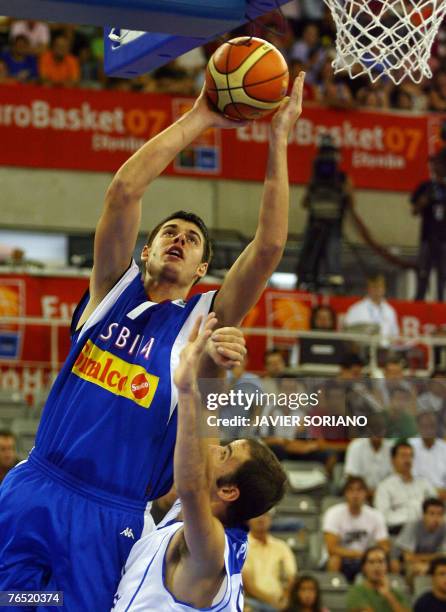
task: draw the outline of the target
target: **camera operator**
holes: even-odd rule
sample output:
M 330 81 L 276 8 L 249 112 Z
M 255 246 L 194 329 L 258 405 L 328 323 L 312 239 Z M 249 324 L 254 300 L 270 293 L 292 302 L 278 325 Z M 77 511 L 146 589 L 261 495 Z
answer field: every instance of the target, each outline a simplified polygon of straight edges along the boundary
M 323 135 L 317 155 L 314 161 L 312 178 L 305 195 L 302 204 L 309 212 L 307 225 L 305 232 L 304 241 L 297 268 L 298 280 L 298 286 L 317 290 L 319 286 L 325 280 L 334 285 L 343 283 L 341 272 L 341 251 L 342 225 L 345 211 L 353 205 L 353 197 L 351 181 L 339 167 L 340 157 L 339 151 L 330 135 Z
M 420 184 L 411 197 L 412 209 L 413 214 L 421 216 L 421 237 L 418 258 L 417 287 L 416 300 L 423 300 L 427 290 L 431 268 L 437 268 L 437 299 L 443 302 L 445 297 L 446 265 L 446 148 L 436 156 L 430 159 L 430 167 L 431 179 Z

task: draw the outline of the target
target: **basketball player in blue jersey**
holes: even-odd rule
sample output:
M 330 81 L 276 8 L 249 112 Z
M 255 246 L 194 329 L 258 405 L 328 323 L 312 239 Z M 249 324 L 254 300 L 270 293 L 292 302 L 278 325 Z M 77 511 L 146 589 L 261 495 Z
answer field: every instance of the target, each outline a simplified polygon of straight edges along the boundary
M 118 171 L 107 192 L 104 207 L 95 234 L 94 263 L 89 290 L 73 316 L 71 351 L 48 397 L 33 449 L 27 461 L 11 471 L 0 488 L 0 589 L 64 590 L 67 611 L 108 610 L 132 543 L 154 526 L 146 503 L 167 493 L 173 482 L 173 455 L 177 423 L 177 393 L 172 379 L 179 355 L 197 318 L 215 310 L 221 326 L 236 326 L 257 300 L 280 259 L 287 239 L 289 188 L 287 170 L 287 140 L 301 111 L 304 74 L 295 81 L 290 98 L 284 101 L 272 120 L 268 163 L 257 231 L 251 242 L 228 273 L 218 294 L 211 292 L 186 299 L 192 286 L 205 275 L 211 254 L 207 229 L 201 219 L 192 213 L 179 212 L 167 218 L 152 231 L 142 254 L 144 269 L 143 278 L 132 256 L 140 226 L 142 197 L 146 189 L 182 149 L 209 127 L 234 127 L 235 123 L 210 109 L 204 91 L 189 112 L 138 150 Z M 230 365 L 240 358 L 236 335 L 225 327 L 207 342 L 201 374 L 208 377 L 213 365 Z
M 286 475 L 278 460 L 268 447 L 254 440 L 237 440 L 226 446 L 209 446 L 200 436 L 200 397 L 197 387 L 198 362 L 206 341 L 217 321 L 212 313 L 207 319 L 204 331 L 199 334 L 200 320 L 196 322 L 188 343 L 181 353 L 179 365 L 173 375 L 178 391 L 178 427 L 174 458 L 174 482 L 179 499 L 154 531 L 137 542 L 130 553 L 115 599 L 114 612 L 185 612 L 191 609 L 240 612 L 243 608 L 243 595 L 241 571 L 247 552 L 247 520 L 267 511 L 283 497 L 286 485 Z

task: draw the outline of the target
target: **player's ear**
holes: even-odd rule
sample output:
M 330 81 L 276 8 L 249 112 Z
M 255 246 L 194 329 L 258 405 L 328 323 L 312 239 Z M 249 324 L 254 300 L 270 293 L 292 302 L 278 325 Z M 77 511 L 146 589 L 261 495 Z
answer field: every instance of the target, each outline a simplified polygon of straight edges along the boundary
M 142 250 L 141 255 L 141 260 L 143 261 L 147 261 L 150 253 L 150 246 L 146 244 L 145 244 Z
M 236 485 L 230 484 L 226 484 L 221 487 L 219 487 L 217 493 L 221 501 L 228 503 L 236 501 L 240 497 L 240 493 L 239 489 Z
M 197 269 L 197 274 L 198 278 L 200 278 L 204 277 L 207 271 L 208 267 L 209 264 L 207 262 L 203 262 L 201 263 L 200 263 Z

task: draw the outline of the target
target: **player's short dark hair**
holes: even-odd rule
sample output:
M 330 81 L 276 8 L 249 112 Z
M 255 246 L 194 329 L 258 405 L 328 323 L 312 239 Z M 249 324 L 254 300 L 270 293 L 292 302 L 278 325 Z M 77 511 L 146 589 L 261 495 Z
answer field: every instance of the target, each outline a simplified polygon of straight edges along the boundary
M 399 440 L 392 446 L 391 451 L 391 456 L 393 460 L 395 458 L 397 454 L 399 449 L 403 447 L 407 447 L 411 449 L 413 452 L 413 448 L 411 444 L 406 440 Z
M 360 476 L 349 476 L 346 481 L 344 485 L 342 490 L 342 494 L 345 495 L 345 494 L 350 487 L 356 484 L 358 484 L 367 492 L 369 491 L 368 487 L 364 479 Z
M 194 213 L 180 210 L 163 219 L 154 229 L 152 229 L 147 238 L 147 245 L 150 246 L 163 225 L 167 222 L 177 218 L 192 223 L 198 227 L 204 238 L 204 243 L 202 261 L 203 262 L 209 263 L 212 257 L 212 246 L 208 228 L 202 219 Z
M 239 526 L 244 524 L 250 519 L 265 514 L 283 498 L 287 487 L 287 477 L 284 469 L 275 455 L 264 443 L 254 439 L 247 439 L 250 453 L 250 458 L 244 462 L 231 474 L 222 477 L 217 480 L 217 486 L 221 487 L 228 484 L 236 485 L 239 490 L 239 497 L 227 507 L 225 523 L 229 526 Z
M 440 556 L 442 557 L 437 557 L 432 560 L 430 564 L 428 573 L 433 576 L 435 573 L 437 568 L 441 566 L 446 566 L 446 556 Z
M 423 514 L 426 513 L 429 508 L 433 506 L 434 507 L 439 507 L 444 511 L 445 507 L 444 503 L 441 499 L 432 497 L 428 498 L 423 502 L 422 507 Z

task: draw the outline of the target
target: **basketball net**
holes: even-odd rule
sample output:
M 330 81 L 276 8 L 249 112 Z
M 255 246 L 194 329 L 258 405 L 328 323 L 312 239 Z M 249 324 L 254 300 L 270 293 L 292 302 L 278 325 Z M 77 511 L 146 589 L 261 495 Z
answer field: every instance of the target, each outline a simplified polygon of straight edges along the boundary
M 432 46 L 446 12 L 446 0 L 324 0 L 330 9 L 335 23 L 337 32 L 336 45 L 336 58 L 332 64 L 336 73 L 346 70 L 352 79 L 367 73 L 373 83 L 386 74 L 396 85 L 400 83 L 408 76 L 416 83 L 420 83 L 425 77 L 433 77 L 429 64 Z

